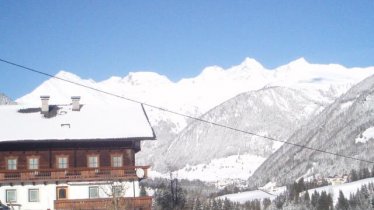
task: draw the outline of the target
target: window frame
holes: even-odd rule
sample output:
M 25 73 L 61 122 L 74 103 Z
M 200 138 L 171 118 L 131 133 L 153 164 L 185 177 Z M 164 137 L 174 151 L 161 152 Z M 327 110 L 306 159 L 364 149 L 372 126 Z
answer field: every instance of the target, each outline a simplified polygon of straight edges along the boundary
M 100 166 L 100 156 L 97 154 L 91 154 L 87 155 L 87 167 L 90 168 L 99 168 Z M 96 164 L 97 162 L 96 166 L 90 166 L 90 158 L 93 157 L 97 158 Z
M 68 187 L 66 186 L 62 186 L 64 187 L 56 187 L 56 200 L 67 200 L 68 198 Z M 65 190 L 65 198 L 62 198 L 58 195 L 60 195 L 59 192 L 61 190 Z
M 57 155 L 56 158 L 56 168 L 59 169 L 68 169 L 69 167 L 69 156 L 67 155 Z M 59 160 L 64 158 L 65 158 L 66 158 L 66 167 L 60 167 L 60 162 Z
M 99 187 L 97 186 L 90 186 L 89 189 L 89 199 L 95 199 L 100 198 L 99 191 Z M 97 196 L 95 197 L 91 196 L 91 190 L 94 189 L 95 189 L 97 194 Z
M 5 194 L 6 198 L 6 203 L 16 203 L 17 201 L 17 190 L 15 189 L 6 189 L 6 194 L 5 192 L 6 196 Z M 14 192 L 14 200 L 9 200 L 9 196 L 8 193 L 10 192 Z
M 16 156 L 8 156 L 10 157 L 6 157 L 6 166 L 7 170 L 13 170 L 11 171 L 18 170 L 18 157 Z M 11 160 L 15 160 L 15 168 L 10 168 L 9 165 L 9 161 Z
M 123 154 L 111 154 L 111 167 L 117 168 L 125 166 L 124 165 Z M 118 158 L 119 157 L 121 162 L 120 162 L 121 164 L 119 165 L 114 164 L 116 163 L 114 160 L 114 158 Z
M 33 189 L 29 189 L 28 192 L 28 201 L 31 202 L 40 202 L 40 194 L 38 193 L 40 193 L 39 189 L 35 189 L 37 188 Z M 31 192 L 35 191 L 34 192 L 36 191 L 37 192 L 37 196 L 36 200 L 32 200 L 31 197 Z
M 38 156 L 28 156 L 27 159 L 27 166 L 28 170 L 38 170 L 40 167 L 40 157 Z M 33 159 L 37 160 L 36 168 L 31 168 L 30 160 L 31 160 Z M 34 163 L 33 166 L 35 165 Z

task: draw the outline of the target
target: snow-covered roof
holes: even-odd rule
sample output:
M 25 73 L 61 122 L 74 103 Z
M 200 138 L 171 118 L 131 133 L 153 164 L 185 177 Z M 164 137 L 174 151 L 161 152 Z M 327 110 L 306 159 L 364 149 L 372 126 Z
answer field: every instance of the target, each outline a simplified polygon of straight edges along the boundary
M 154 133 L 143 107 L 140 105 L 127 102 L 111 104 L 101 103 L 103 104 L 86 104 L 81 107 L 80 111 L 72 111 L 72 104 L 54 106 L 55 116 L 47 118 L 40 111 L 39 107 L 29 107 L 22 105 L 8 105 L 0 106 L 0 142 L 11 141 L 36 140 L 83 140 L 98 139 L 102 140 L 115 139 L 133 139 L 146 140 L 155 139 Z

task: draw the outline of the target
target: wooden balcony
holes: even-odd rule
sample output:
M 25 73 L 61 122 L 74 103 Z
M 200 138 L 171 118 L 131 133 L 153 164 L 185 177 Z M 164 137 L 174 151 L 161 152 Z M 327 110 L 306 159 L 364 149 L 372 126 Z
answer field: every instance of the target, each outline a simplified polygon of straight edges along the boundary
M 143 169 L 145 173 L 145 179 L 147 176 L 147 170 L 150 166 L 128 166 L 126 167 L 113 167 L 91 168 L 79 168 L 57 169 L 51 169 L 29 170 L 6 170 L 0 171 L 0 184 L 32 183 L 64 182 L 71 181 L 96 181 L 119 180 L 132 180 L 137 179 L 136 172 L 137 169 Z
M 114 198 L 101 198 L 97 199 L 80 199 L 58 200 L 54 201 L 54 209 L 57 210 L 100 210 L 115 209 L 115 203 Z M 152 197 L 148 196 L 142 196 L 144 197 L 126 198 L 117 198 L 117 205 L 118 209 L 126 209 L 147 210 L 151 210 L 152 204 Z

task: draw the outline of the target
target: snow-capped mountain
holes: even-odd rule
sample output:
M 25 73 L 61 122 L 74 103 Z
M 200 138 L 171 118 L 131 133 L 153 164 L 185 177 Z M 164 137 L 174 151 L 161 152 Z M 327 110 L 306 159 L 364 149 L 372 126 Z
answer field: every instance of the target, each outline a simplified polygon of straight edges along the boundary
M 8 97 L 2 93 L 0 93 L 0 105 L 4 105 L 15 104 L 15 102 L 14 102 Z
M 371 76 L 350 89 L 348 92 L 339 98 L 332 104 L 297 131 L 287 141 L 317 149 L 365 160 L 374 161 L 374 98 L 374 76 Z M 302 176 L 306 178 L 316 174 L 326 176 L 347 173 L 353 168 L 368 167 L 369 163 L 361 161 L 354 160 L 303 148 L 293 146 L 285 144 L 265 161 L 258 169 L 250 179 L 250 183 L 254 183 L 260 186 L 270 180 L 275 181 L 280 184 L 294 180 Z
M 181 113 L 198 117 L 220 104 L 239 94 L 254 90 L 258 90 L 268 87 L 277 86 L 288 87 L 307 95 L 311 101 L 318 101 L 324 104 L 332 101 L 362 79 L 374 73 L 374 67 L 349 69 L 336 64 L 323 65 L 317 64 L 311 64 L 302 58 L 275 69 L 267 69 L 253 59 L 247 58 L 240 64 L 227 69 L 216 66 L 206 67 L 200 75 L 175 82 L 170 81 L 167 77 L 151 72 L 142 72 L 130 73 L 124 77 L 112 77 L 104 81 L 98 82 L 91 79 L 83 79 L 71 73 L 64 71 L 60 72 L 55 76 L 98 89 Z M 146 142 L 137 157 L 139 164 L 153 165 L 165 169 L 165 161 L 161 158 L 166 151 L 169 159 L 184 159 L 186 153 L 179 153 L 179 149 L 170 146 L 173 140 L 173 145 L 189 135 L 184 132 L 178 135 L 188 125 L 193 122 L 189 119 L 150 107 L 145 106 L 151 123 L 155 130 L 158 140 L 153 142 Z M 17 103 L 40 105 L 40 95 L 51 95 L 50 103 L 70 103 L 70 97 L 77 95 L 82 96 L 82 103 L 113 103 L 120 99 L 62 81 L 51 77 L 30 93 L 18 99 Z M 191 164 L 198 164 L 203 155 L 196 151 L 196 159 L 192 157 Z M 238 154 L 236 149 L 228 149 L 222 154 L 227 155 Z M 273 151 L 275 147 L 263 148 L 263 154 L 270 155 L 269 151 Z M 232 144 L 233 148 L 241 147 L 242 140 L 237 140 L 238 145 Z M 237 126 L 233 116 L 229 126 Z M 211 155 L 210 158 L 226 157 L 222 155 Z M 173 165 L 167 168 L 179 168 L 183 166 L 179 164 L 177 167 Z M 300 122 L 307 117 L 297 117 Z M 262 134 L 270 134 L 265 128 Z M 286 139 L 287 135 L 283 134 L 279 136 Z M 285 112 L 282 107 L 276 108 Z M 171 165 L 173 160 L 166 163 Z M 205 158 L 204 163 L 210 160 Z M 240 119 L 240 115 L 235 116 Z M 225 122 L 222 118 L 220 122 Z M 291 106 L 289 110 L 293 111 Z M 310 110 L 309 114 L 314 112 Z M 192 142 L 197 140 L 193 138 Z
M 285 65 L 272 70 L 266 69 L 254 59 L 247 58 L 239 65 L 225 70 L 217 66 L 206 67 L 199 76 L 193 78 L 183 79 L 177 82 L 170 81 L 167 77 L 151 72 L 142 72 L 130 73 L 124 77 L 112 77 L 107 80 L 96 82 L 91 79 L 82 79 L 76 75 L 65 71 L 61 71 L 55 76 L 126 97 L 187 114 L 199 116 L 219 104 L 231 98 L 240 93 L 263 88 L 265 86 L 296 86 L 299 88 L 313 89 L 318 91 L 322 89 L 327 90 L 332 86 L 341 88 L 340 93 L 344 92 L 352 85 L 374 73 L 374 67 L 368 68 L 362 68 L 348 69 L 335 64 L 326 65 L 314 64 L 310 64 L 302 58 Z M 18 99 L 18 103 L 28 103 L 39 104 L 39 95 L 51 95 L 51 103 L 64 103 L 68 102 L 71 95 L 81 95 L 83 103 L 90 103 L 99 101 L 108 102 L 112 101 L 113 97 L 77 86 L 57 79 L 50 79 L 42 83 L 42 84 L 30 93 Z M 153 117 L 150 119 L 155 122 L 166 119 L 175 118 L 163 112 Z M 183 129 L 186 124 L 184 118 L 178 126 L 179 130 Z M 176 118 L 172 121 L 178 121 Z

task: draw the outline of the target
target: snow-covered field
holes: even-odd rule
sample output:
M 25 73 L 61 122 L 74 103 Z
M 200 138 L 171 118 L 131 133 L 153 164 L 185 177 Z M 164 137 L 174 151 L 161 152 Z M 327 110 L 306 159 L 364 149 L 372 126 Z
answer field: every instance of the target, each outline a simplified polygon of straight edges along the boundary
M 232 201 L 241 203 L 242 204 L 248 201 L 257 200 L 255 199 L 261 200 L 267 198 L 271 199 L 272 200 L 276 198 L 276 195 L 270 194 L 260 190 L 256 190 L 252 191 L 248 191 L 234 194 L 230 194 L 218 197 L 221 199 L 225 199 L 226 198 Z
M 258 200 L 262 200 L 263 199 L 268 198 L 272 200 L 276 198 L 279 195 L 286 190 L 286 187 L 277 187 L 279 188 L 274 188 L 271 192 L 263 190 L 258 190 L 242 192 L 237 193 L 233 194 L 229 194 L 218 197 L 218 198 L 223 199 L 227 198 L 228 199 L 232 201 L 242 203 L 242 204 L 248 201 Z
M 349 183 L 338 185 L 331 185 L 313 189 L 307 190 L 310 196 L 316 191 L 320 193 L 323 191 L 325 191 L 333 196 L 334 203 L 336 203 L 338 199 L 340 190 L 342 191 L 345 197 L 349 197 L 351 193 L 353 194 L 363 185 L 371 183 L 374 183 L 374 177 L 365 179 Z M 264 191 L 258 190 L 242 192 L 233 194 L 229 194 L 218 197 L 219 198 L 224 199 L 226 198 L 232 201 L 243 203 L 257 199 L 262 199 L 266 198 L 273 199 L 278 195 L 285 191 L 287 187 L 280 187 L 276 188 L 270 193 Z
M 266 159 L 262 157 L 253 155 L 246 154 L 244 155 L 233 155 L 226 158 L 221 158 L 212 160 L 207 164 L 200 164 L 193 166 L 188 165 L 182 169 L 173 172 L 173 177 L 177 177 L 179 179 L 184 179 L 193 180 L 197 179 L 208 182 L 215 183 L 217 187 L 224 186 L 228 184 L 235 183 L 248 179 L 252 174 Z M 149 171 L 149 177 L 154 178 L 158 177 L 163 178 L 169 178 L 171 174 L 163 174 L 156 171 Z
M 177 171 L 178 177 L 182 179 L 187 179 L 191 180 L 195 179 L 199 179 L 203 181 L 213 182 L 215 181 L 229 179 L 240 179 L 244 180 L 249 178 L 252 174 L 265 160 L 265 158 L 257 156 L 247 154 L 245 155 L 235 155 L 225 158 L 213 159 L 210 163 L 206 164 L 201 164 L 193 166 L 187 166 L 184 168 Z
M 309 190 L 308 191 L 309 195 L 312 195 L 313 192 L 316 191 L 320 193 L 323 191 L 325 191 L 333 196 L 333 200 L 335 204 L 336 203 L 338 199 L 340 190 L 343 192 L 344 196 L 349 198 L 350 194 L 353 193 L 353 194 L 356 193 L 357 189 L 358 189 L 363 185 L 371 183 L 374 183 L 374 178 L 368 178 L 366 179 L 365 179 L 349 183 L 342 184 L 340 185 L 336 185 L 332 186 L 332 185 L 322 187 Z

